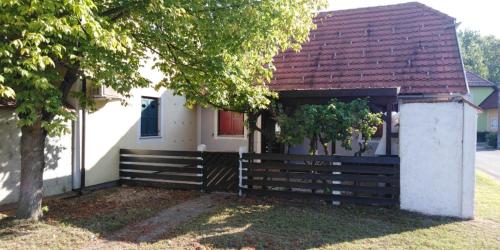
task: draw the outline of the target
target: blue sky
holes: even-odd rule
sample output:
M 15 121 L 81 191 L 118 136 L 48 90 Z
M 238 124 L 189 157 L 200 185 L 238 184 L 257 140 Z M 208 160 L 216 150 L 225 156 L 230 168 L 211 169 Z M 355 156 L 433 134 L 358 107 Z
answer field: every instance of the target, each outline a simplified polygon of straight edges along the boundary
M 482 35 L 494 35 L 495 37 L 500 39 L 500 0 L 419 0 L 419 2 L 445 13 L 456 18 L 460 24 L 459 29 L 463 29 L 465 28 L 480 31 Z M 410 1 L 392 0 L 329 0 L 329 10 L 349 9 L 354 8 L 374 6 L 394 4 L 408 2 Z

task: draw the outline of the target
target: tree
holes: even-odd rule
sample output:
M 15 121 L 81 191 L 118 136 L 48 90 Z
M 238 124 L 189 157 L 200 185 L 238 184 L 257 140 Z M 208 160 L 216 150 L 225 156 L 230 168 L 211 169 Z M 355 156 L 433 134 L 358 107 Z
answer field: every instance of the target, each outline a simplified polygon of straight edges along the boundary
M 38 220 L 42 215 L 41 208 L 44 159 L 44 146 L 47 133 L 56 135 L 69 131 L 64 125 L 65 121 L 75 118 L 69 107 L 68 98 L 77 97 L 82 108 L 92 103 L 84 95 L 74 90 L 76 82 L 86 80 L 97 86 L 109 86 L 126 97 L 132 88 L 150 86 L 150 82 L 137 72 L 149 53 L 154 55 L 155 67 L 162 71 L 166 77 L 156 87 L 167 87 L 173 89 L 175 94 L 184 95 L 189 106 L 196 104 L 207 105 L 235 110 L 251 110 L 265 107 L 269 102 L 268 97 L 274 95 L 264 85 L 270 81 L 273 68 L 272 58 L 280 51 L 291 49 L 298 50 L 301 44 L 307 40 L 309 30 L 314 27 L 312 19 L 316 11 L 326 5 L 326 1 L 306 0 L 158 0 L 136 1 L 96 0 L 66 1 L 48 0 L 36 1 L 18 0 L 0 0 L 0 95 L 4 98 L 15 98 L 21 131 L 21 192 L 17 214 L 19 218 Z
M 317 151 L 319 141 L 326 155 L 335 154 L 335 146 L 330 153 L 329 149 L 329 143 L 340 141 L 342 146 L 347 149 L 352 149 L 352 134 L 360 134 L 364 140 L 361 146 L 360 155 L 366 148 L 366 144 L 376 132 L 378 127 L 382 122 L 381 113 L 371 113 L 369 109 L 367 101 L 362 99 L 357 99 L 351 102 L 347 103 L 333 99 L 326 105 L 302 105 L 297 108 L 293 114 L 289 115 L 285 114 L 279 105 L 274 105 L 275 119 L 279 125 L 281 130 L 278 139 L 280 142 L 288 145 L 300 145 L 306 137 L 310 140 L 309 151 L 311 155 L 315 155 Z
M 463 62 L 467 70 L 471 71 L 480 75 L 486 78 L 489 76 L 489 72 L 485 62 L 483 46 L 479 32 L 475 31 L 465 30 L 458 33 L 461 43 L 460 42 L 461 47 Z
M 464 64 L 467 70 L 477 73 L 483 77 L 493 82 L 500 82 L 500 40 L 492 36 L 481 36 L 478 31 L 465 30 L 458 33 L 460 41 L 461 48 Z
M 466 30 L 458 34 L 461 42 L 462 54 L 464 60 L 464 64 L 467 69 L 480 74 L 483 77 L 493 82 L 500 84 L 500 40 L 492 36 L 481 36 L 479 32 L 475 31 Z M 497 131 L 497 148 L 500 148 L 500 128 Z M 497 108 L 498 114 L 498 120 L 500 125 L 500 100 Z M 500 91 L 499 96 L 500 98 Z

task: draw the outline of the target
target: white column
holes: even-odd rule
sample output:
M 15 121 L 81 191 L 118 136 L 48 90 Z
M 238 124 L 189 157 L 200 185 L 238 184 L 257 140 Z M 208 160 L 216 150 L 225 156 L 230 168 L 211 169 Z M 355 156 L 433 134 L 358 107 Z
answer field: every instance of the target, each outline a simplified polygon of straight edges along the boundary
M 431 215 L 450 216 L 464 218 L 473 218 L 474 166 L 475 126 L 469 123 L 475 123 L 474 110 L 469 110 L 465 103 L 459 102 L 436 102 L 428 103 L 416 102 L 414 103 L 400 103 L 400 157 L 401 161 L 400 168 L 400 200 L 402 209 L 418 212 Z

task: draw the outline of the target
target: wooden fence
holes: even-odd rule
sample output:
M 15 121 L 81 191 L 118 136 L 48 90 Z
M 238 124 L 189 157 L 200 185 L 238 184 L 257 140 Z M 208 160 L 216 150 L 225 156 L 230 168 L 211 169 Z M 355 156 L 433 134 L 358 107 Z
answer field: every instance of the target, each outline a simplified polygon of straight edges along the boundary
M 399 205 L 399 157 L 364 157 L 320 156 L 273 154 L 244 154 L 240 160 L 238 153 L 185 151 L 146 150 L 120 149 L 120 183 L 128 185 L 134 185 L 163 187 L 177 189 L 189 189 L 210 191 L 227 191 L 250 195 L 276 195 L 303 198 L 312 198 L 343 203 L 355 203 L 375 205 Z
M 120 149 L 120 183 L 128 185 L 135 185 L 163 187 L 177 189 L 190 189 L 203 190 L 208 192 L 217 191 L 221 191 L 236 192 L 238 188 L 238 176 L 239 154 L 234 152 L 211 152 L 189 151 L 144 150 Z
M 240 172 L 241 177 L 240 188 L 240 194 L 257 195 L 275 195 L 306 198 L 314 198 L 329 201 L 344 203 L 353 203 L 375 205 L 399 205 L 399 157 L 354 157 L 332 156 L 291 155 L 279 154 L 243 154 Z
M 128 185 L 136 185 L 162 187 L 180 189 L 202 189 L 203 181 L 202 175 L 203 171 L 202 165 L 203 163 L 201 152 L 197 151 L 178 151 L 156 150 L 146 150 L 120 149 L 120 183 Z

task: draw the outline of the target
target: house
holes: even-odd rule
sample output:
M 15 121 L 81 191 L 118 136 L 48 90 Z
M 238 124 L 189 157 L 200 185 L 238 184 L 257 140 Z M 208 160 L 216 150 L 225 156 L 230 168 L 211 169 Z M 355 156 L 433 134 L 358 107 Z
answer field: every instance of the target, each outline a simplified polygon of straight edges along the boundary
M 498 122 L 498 98 L 499 94 L 498 93 L 498 89 L 494 90 L 489 96 L 482 101 L 479 105 L 483 110 L 484 118 L 483 118 L 486 124 L 486 132 L 491 132 L 496 133 L 498 130 L 499 123 Z
M 304 44 L 300 52 L 287 51 L 275 57 L 276 72 L 269 87 L 279 93 L 280 100 L 288 109 L 307 103 L 327 103 L 332 97 L 346 102 L 357 98 L 368 98 L 372 111 L 384 113 L 385 124 L 381 136 L 370 142 L 372 148 L 368 155 L 386 155 L 400 158 L 400 196 L 401 208 L 428 214 L 471 218 L 473 214 L 474 180 L 474 160 L 477 108 L 469 99 L 469 91 L 457 40 L 455 19 L 447 15 L 419 3 L 407 3 L 394 5 L 327 12 L 323 12 L 314 20 L 318 28 L 310 32 L 310 41 Z M 78 119 L 72 123 L 72 136 L 60 138 L 59 144 L 63 145 L 52 171 L 60 173 L 67 189 L 81 187 L 115 185 L 119 179 L 119 148 L 140 149 L 186 150 L 230 151 L 237 152 L 248 145 L 248 137 L 253 135 L 255 152 L 283 152 L 283 147 L 274 147 L 275 123 L 264 110 L 256 125 L 272 135 L 268 137 L 249 130 L 244 126 L 246 115 L 212 108 L 197 107 L 191 110 L 184 106 L 185 100 L 180 96 L 174 96 L 170 90 L 134 89 L 126 107 L 109 90 L 100 89 L 95 96 L 99 109 L 90 113 L 79 110 Z M 4 172 L 0 182 L 3 188 L 0 192 L 12 194 L 0 196 L 0 202 L 15 201 L 18 176 Z M 10 171 L 18 166 L 19 157 L 18 147 L 15 143 L 0 151 L 1 159 L 9 159 L 2 166 Z M 10 126 L 10 133 L 0 133 L 1 140 L 19 132 L 10 121 L 15 120 L 11 109 L 0 116 L 0 126 Z M 141 73 L 156 83 L 163 77 L 159 74 L 146 64 Z M 340 149 L 338 155 L 354 155 L 353 151 Z M 51 149 L 54 142 L 50 141 L 46 147 Z M 81 168 L 86 171 L 82 178 Z M 47 177 L 46 183 L 52 181 Z
M 466 75 L 468 83 L 470 90 L 471 98 L 472 96 L 471 102 L 485 110 L 478 115 L 477 127 L 478 133 L 478 141 L 485 141 L 485 135 L 489 132 L 496 131 L 492 126 L 495 119 L 493 119 L 495 110 L 492 106 L 496 107 L 496 105 L 492 103 L 495 94 L 496 85 L 489 81 L 470 71 L 466 71 Z M 481 104 L 486 101 L 487 98 L 491 98 L 487 103 L 486 108 L 481 107 Z

